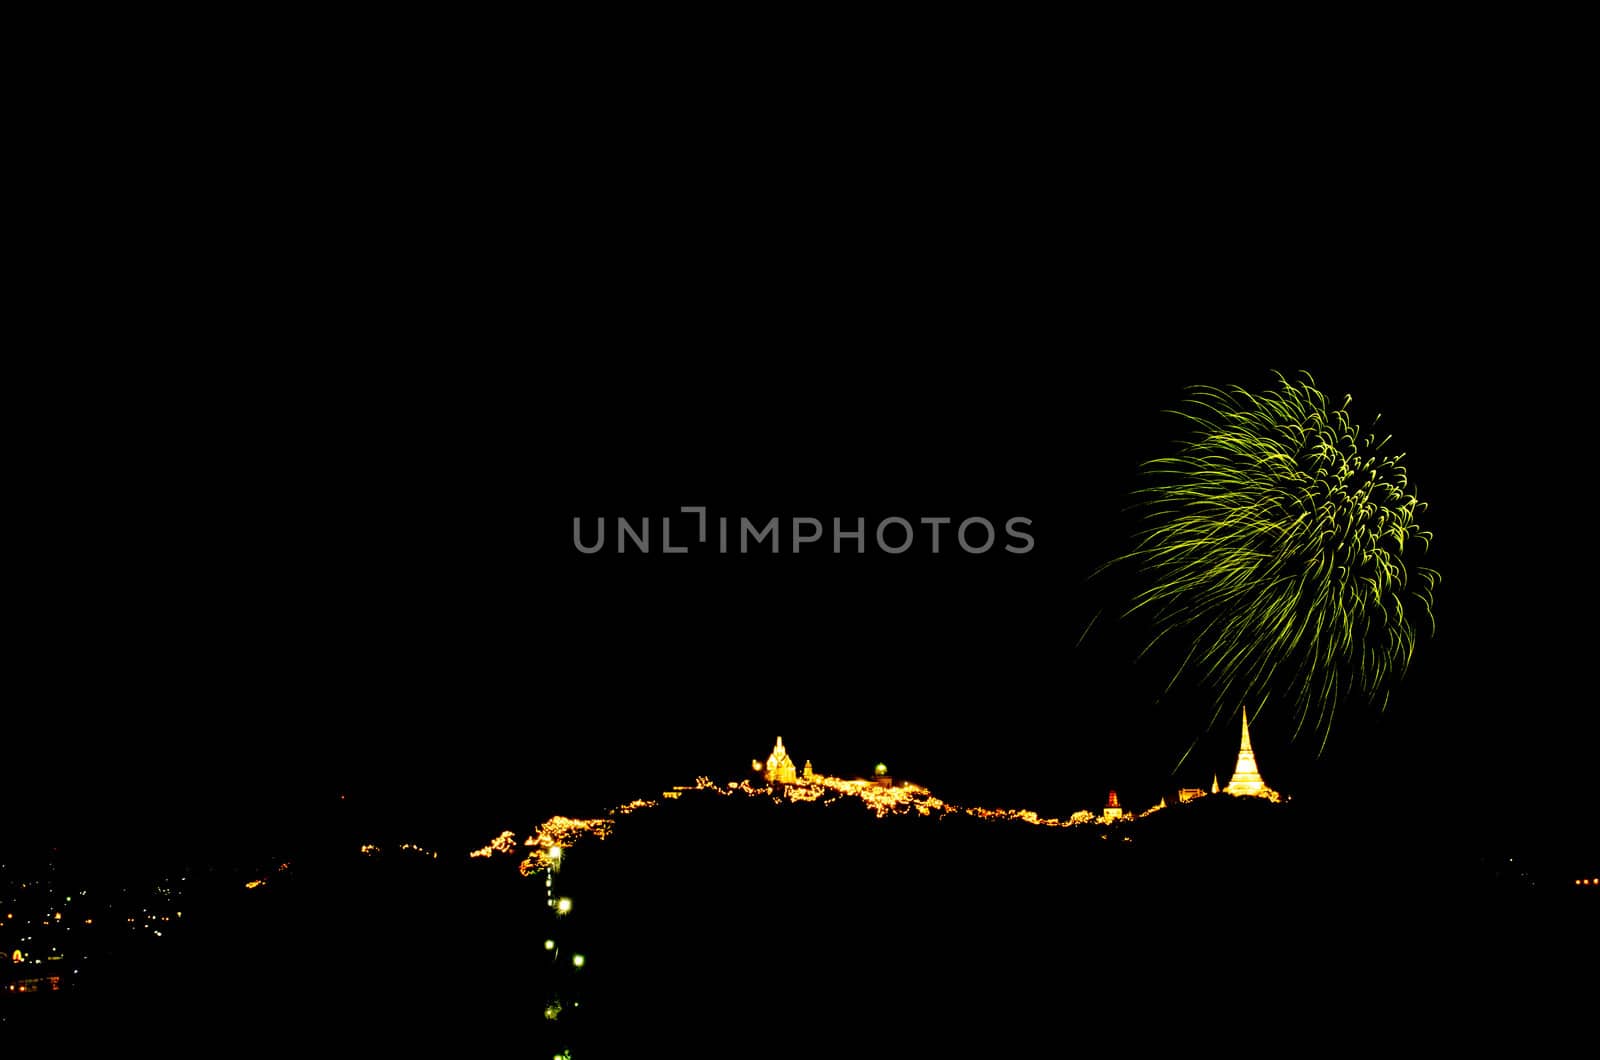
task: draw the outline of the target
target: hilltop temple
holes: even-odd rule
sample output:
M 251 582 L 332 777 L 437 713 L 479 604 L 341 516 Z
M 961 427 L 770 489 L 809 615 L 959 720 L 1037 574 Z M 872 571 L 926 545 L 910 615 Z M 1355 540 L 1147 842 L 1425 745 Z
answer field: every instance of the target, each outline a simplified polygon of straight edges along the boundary
M 1231 795 L 1266 798 L 1275 802 L 1281 800 L 1281 795 L 1266 785 L 1259 773 L 1249 735 L 1247 713 L 1242 718 L 1242 739 L 1234 773 L 1228 785 L 1222 790 Z M 1215 779 L 1212 790 L 1216 790 Z
M 795 766 L 784 746 L 780 735 L 772 752 L 767 759 L 765 774 L 769 783 L 795 784 L 797 779 Z M 809 774 L 809 760 L 807 764 Z

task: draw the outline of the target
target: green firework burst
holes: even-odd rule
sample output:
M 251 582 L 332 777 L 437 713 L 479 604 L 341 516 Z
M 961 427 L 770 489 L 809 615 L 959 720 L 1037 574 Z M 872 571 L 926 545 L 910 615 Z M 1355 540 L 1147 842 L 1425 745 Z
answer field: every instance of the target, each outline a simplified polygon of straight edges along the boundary
M 1193 387 L 1180 414 L 1194 429 L 1175 455 L 1145 464 L 1146 487 L 1138 491 L 1143 520 L 1136 546 L 1127 557 L 1149 581 L 1126 612 L 1150 616 L 1156 630 L 1145 652 L 1162 640 L 1177 641 L 1185 654 L 1168 687 L 1189 670 L 1216 692 L 1216 709 L 1293 704 L 1297 736 L 1309 720 L 1326 741 L 1334 709 L 1347 696 L 1382 701 L 1412 659 L 1420 628 L 1431 635 L 1437 571 L 1411 564 L 1426 552 L 1432 536 L 1417 524 L 1426 507 L 1412 490 L 1400 455 L 1384 454 L 1389 438 L 1355 424 L 1348 413 L 1349 397 L 1335 407 L 1308 374 L 1296 382 L 1277 374 L 1278 387 L 1259 394 L 1236 388 Z

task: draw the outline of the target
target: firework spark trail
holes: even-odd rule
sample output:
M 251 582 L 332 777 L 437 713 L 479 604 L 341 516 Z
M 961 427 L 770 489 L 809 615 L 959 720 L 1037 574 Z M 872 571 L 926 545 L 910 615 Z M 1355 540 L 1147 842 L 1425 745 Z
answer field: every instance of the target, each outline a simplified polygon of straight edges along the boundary
M 1149 581 L 1122 615 L 1149 614 L 1155 629 L 1140 656 L 1168 639 L 1186 651 L 1167 688 L 1191 669 L 1216 695 L 1213 723 L 1225 708 L 1283 699 L 1294 705 L 1297 737 L 1309 720 L 1325 746 L 1334 710 L 1343 695 L 1386 700 L 1389 687 L 1407 669 L 1416 648 L 1419 617 L 1431 633 L 1437 571 L 1410 564 L 1432 541 L 1416 520 L 1428 507 L 1412 492 L 1401 454 L 1385 455 L 1388 438 L 1354 424 L 1348 412 L 1349 396 L 1335 408 L 1308 375 L 1295 383 L 1278 374 L 1278 388 L 1257 395 L 1241 388 L 1196 387 L 1178 414 L 1194 429 L 1176 454 L 1145 465 L 1150 485 L 1138 491 L 1144 523 L 1134 550 L 1113 563 L 1131 561 Z

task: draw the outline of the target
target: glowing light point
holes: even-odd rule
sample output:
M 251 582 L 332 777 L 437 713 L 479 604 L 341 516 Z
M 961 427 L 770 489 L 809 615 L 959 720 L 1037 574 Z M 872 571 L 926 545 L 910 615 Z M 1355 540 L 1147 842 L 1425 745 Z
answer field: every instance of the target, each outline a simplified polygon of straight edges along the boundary
M 544 950 L 549 951 L 554 950 L 556 945 L 555 941 L 552 939 L 546 939 L 544 942 Z
M 888 768 L 886 764 L 881 761 L 874 766 L 874 775 L 878 777 L 885 777 L 888 773 Z
M 574 968 L 580 968 L 584 967 L 586 960 L 585 956 L 582 954 L 574 954 L 572 958 L 572 964 Z
M 572 906 L 572 900 L 567 897 L 563 897 L 557 900 L 556 907 L 558 915 L 564 915 L 570 913 Z

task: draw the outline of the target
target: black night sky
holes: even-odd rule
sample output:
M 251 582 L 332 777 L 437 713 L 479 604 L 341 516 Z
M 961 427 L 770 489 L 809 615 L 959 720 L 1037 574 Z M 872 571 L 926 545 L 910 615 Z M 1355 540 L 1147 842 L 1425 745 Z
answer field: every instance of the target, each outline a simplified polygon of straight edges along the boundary
M 1145 627 L 1115 618 L 1128 582 L 1089 574 L 1126 545 L 1139 462 L 1164 454 L 1180 430 L 1167 414 L 1189 382 L 1271 383 L 1268 365 L 1303 368 L 1395 432 L 1436 535 L 1438 637 L 1421 645 L 1386 714 L 1346 703 L 1324 753 L 1268 710 L 1254 729 L 1264 768 L 1283 789 L 1363 805 L 1422 808 L 1476 857 L 1572 812 L 1586 785 L 1586 713 L 1566 685 L 1581 654 L 1563 602 L 1574 594 L 1571 539 L 1556 514 L 1559 415 L 1548 414 L 1548 381 L 1528 366 L 1495 378 L 1448 368 L 1414 351 L 1330 357 L 1395 323 L 1359 317 L 1312 328 L 1318 305 L 1288 305 L 1225 345 L 1271 347 L 1258 358 L 1163 358 L 1222 325 L 1222 307 L 1172 306 L 1170 328 L 1134 339 L 1094 316 L 1074 329 L 1069 302 L 1023 327 L 1007 282 L 894 292 L 870 312 L 750 302 L 693 340 L 722 358 L 663 355 L 642 371 L 575 338 L 574 349 L 478 368 L 448 362 L 263 371 L 259 381 L 219 380 L 203 402 L 175 378 L 138 377 L 146 393 L 113 423 L 61 426 L 52 454 L 69 458 L 38 518 L 54 548 L 42 571 L 53 587 L 24 636 L 36 697 L 13 711 L 11 781 L 40 800 L 23 829 L 37 839 L 189 843 L 290 827 L 334 793 L 366 797 L 422 830 L 506 827 L 737 769 L 780 735 L 821 768 L 859 774 L 879 760 L 955 799 L 1060 812 L 1093 805 L 1113 786 L 1138 803 L 1229 769 L 1236 732 L 1205 733 L 1211 707 L 1199 689 L 1159 698 L 1166 671 L 1132 661 Z M 694 527 L 688 504 L 737 518 L 884 518 L 1028 516 L 1037 544 L 1032 553 L 831 555 L 827 539 L 799 555 L 659 554 L 660 516 L 677 514 L 677 540 Z M 690 331 L 691 308 L 638 309 L 654 323 L 606 343 L 620 348 Z M 614 554 L 615 516 L 652 518 L 653 554 Z M 572 518 L 611 522 L 607 551 L 583 556 L 572 546 Z M 859 348 L 893 319 L 896 356 Z M 761 349 L 763 320 L 797 321 Z M 1197 735 L 1186 773 L 1170 773 Z
M 1068 816 L 1116 791 L 1134 809 L 1231 772 L 1238 720 L 1189 683 L 1164 694 L 1167 658 L 1134 659 L 1149 629 L 1119 615 L 1132 586 L 1126 572 L 1090 575 L 1129 546 L 1140 463 L 1169 453 L 1182 428 L 1169 413 L 1191 384 L 1271 385 L 1271 370 L 1308 371 L 1364 423 L 1380 412 L 1428 509 L 1439 624 L 1381 715 L 1358 701 L 1341 705 L 1325 750 L 1270 705 L 1251 726 L 1262 773 L 1346 852 L 1369 850 L 1384 873 L 1489 886 L 1517 862 L 1548 882 L 1593 872 L 1588 546 L 1577 434 L 1582 387 L 1559 362 L 1558 279 L 1521 261 L 1511 230 L 1461 221 L 1465 193 L 1418 155 L 1377 187 L 1341 170 L 1313 197 L 1281 180 L 1112 163 L 1071 178 L 1036 157 L 976 200 L 909 168 L 789 167 L 773 144 L 736 174 L 669 183 L 582 161 L 530 200 L 504 175 L 427 222 L 367 167 L 310 192 L 275 170 L 250 211 L 219 191 L 179 195 L 184 216 L 233 216 L 225 231 L 105 204 L 84 207 L 82 237 L 103 246 L 89 297 L 48 297 L 77 347 L 127 350 L 111 368 L 72 351 L 7 395 L 34 423 L 15 454 L 13 578 L 24 583 L 1 750 L 7 804 L 0 853 L 13 867 L 53 860 L 120 873 L 315 859 L 359 841 L 420 843 L 455 857 L 507 828 L 524 835 L 553 813 L 583 815 L 704 776 L 737 778 L 777 737 L 825 773 L 866 776 L 875 761 L 955 802 Z M 1032 552 L 944 550 L 834 555 L 825 540 L 791 555 L 787 521 L 890 518 L 1029 518 Z M 661 517 L 673 517 L 675 544 L 693 533 L 682 505 L 784 526 L 784 554 L 660 553 Z M 651 520 L 651 554 L 616 554 L 616 517 Z M 573 548 L 573 521 L 608 523 L 608 548 L 592 557 Z M 1049 921 L 1055 899 L 1019 884 L 1011 899 Z

